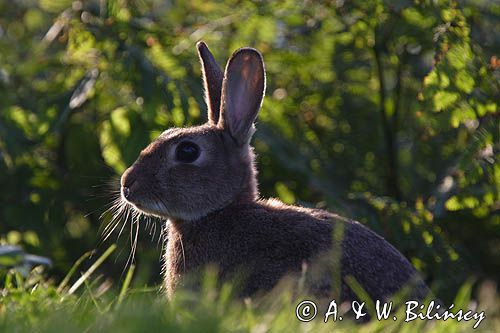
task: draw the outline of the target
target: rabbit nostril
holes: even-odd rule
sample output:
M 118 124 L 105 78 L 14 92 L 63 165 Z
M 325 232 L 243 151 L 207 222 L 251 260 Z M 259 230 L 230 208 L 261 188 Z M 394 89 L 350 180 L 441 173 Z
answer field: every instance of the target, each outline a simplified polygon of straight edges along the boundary
M 123 188 L 122 186 L 122 193 L 125 198 L 128 199 L 130 195 L 130 190 L 129 188 L 124 186 Z

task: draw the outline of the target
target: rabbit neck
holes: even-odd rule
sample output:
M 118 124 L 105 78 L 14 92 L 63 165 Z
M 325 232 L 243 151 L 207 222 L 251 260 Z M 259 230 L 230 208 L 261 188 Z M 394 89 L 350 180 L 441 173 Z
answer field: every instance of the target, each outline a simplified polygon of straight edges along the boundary
M 233 199 L 227 206 L 231 206 L 237 204 L 245 204 L 257 202 L 259 194 L 257 182 L 256 177 L 256 173 L 255 168 L 251 167 L 246 178 L 245 178 L 241 187 L 241 191 L 238 192 Z

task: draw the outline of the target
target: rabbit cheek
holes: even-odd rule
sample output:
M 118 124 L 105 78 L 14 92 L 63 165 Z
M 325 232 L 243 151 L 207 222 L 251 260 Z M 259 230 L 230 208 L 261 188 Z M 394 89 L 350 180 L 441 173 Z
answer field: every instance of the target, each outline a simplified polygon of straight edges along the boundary
M 213 178 L 212 180 L 210 169 L 207 169 L 190 165 L 180 165 L 170 169 L 163 186 L 163 196 L 169 211 L 173 215 L 169 217 L 184 220 L 192 220 L 203 216 L 207 214 L 212 210 L 214 205 L 211 201 L 218 193 L 212 193 L 214 190 Z

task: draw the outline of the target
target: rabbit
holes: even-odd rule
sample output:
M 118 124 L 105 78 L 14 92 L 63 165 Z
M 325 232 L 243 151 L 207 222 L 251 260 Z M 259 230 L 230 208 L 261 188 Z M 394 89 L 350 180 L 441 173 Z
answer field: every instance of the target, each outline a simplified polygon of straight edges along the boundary
M 228 61 L 223 73 L 204 41 L 198 42 L 197 47 L 201 65 L 209 120 L 203 125 L 186 128 L 169 128 L 141 152 L 138 158 L 121 176 L 121 196 L 138 211 L 168 220 L 167 241 L 164 252 L 164 285 L 168 297 L 172 297 L 187 273 L 200 271 L 206 265 L 216 265 L 221 279 L 233 278 L 244 271 L 241 294 L 246 297 L 273 289 L 283 277 L 288 275 L 303 276 L 305 267 L 311 271 L 311 291 L 324 296 L 330 295 L 335 287 L 331 277 L 338 273 L 340 287 L 337 291 L 343 300 L 358 299 L 349 282 L 349 277 L 353 278 L 372 299 L 387 299 L 406 285 L 411 284 L 413 295 L 422 299 L 429 292 L 427 287 L 408 260 L 383 238 L 359 223 L 323 210 L 287 205 L 276 199 L 263 199 L 259 197 L 254 151 L 250 143 L 255 130 L 254 124 L 265 94 L 266 78 L 263 56 L 254 48 L 242 48 L 234 52 Z

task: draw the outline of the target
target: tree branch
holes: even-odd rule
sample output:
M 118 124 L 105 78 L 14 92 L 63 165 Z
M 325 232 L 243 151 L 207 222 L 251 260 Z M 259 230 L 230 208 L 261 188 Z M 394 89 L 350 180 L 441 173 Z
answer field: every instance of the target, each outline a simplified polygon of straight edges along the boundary
M 388 163 L 386 178 L 386 187 L 389 195 L 393 196 L 397 200 L 401 200 L 401 194 L 398 181 L 398 164 L 397 162 L 398 158 L 397 149 L 395 145 L 395 132 L 391 126 L 385 105 L 386 97 L 386 88 L 384 76 L 384 70 L 381 58 L 380 47 L 376 42 L 373 49 L 377 72 L 379 83 L 379 110 L 382 120 L 382 124 L 384 135 L 385 148 L 387 153 L 387 165 Z

